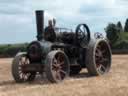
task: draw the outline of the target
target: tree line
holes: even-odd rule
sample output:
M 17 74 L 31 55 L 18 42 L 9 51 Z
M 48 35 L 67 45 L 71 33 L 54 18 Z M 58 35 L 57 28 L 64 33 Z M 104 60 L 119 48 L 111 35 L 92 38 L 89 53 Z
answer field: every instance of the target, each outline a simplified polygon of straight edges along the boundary
M 128 17 L 125 22 L 124 26 L 121 25 L 123 24 L 119 21 L 118 20 L 117 24 L 111 23 L 109 23 L 105 29 L 106 35 L 107 33 L 107 38 L 109 39 L 111 46 L 113 49 L 128 49 Z
M 22 44 L 8 44 L 0 45 L 0 58 L 7 57 L 14 57 L 17 53 L 21 51 L 22 53 L 22 51 L 25 52 L 28 45 L 28 43 L 24 43 Z

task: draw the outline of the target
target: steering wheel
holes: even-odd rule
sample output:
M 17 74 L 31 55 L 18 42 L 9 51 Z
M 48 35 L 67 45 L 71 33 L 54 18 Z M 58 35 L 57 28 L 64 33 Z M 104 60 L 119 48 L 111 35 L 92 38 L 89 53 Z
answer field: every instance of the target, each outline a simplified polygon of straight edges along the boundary
M 76 43 L 81 46 L 81 47 L 86 48 L 86 47 L 88 44 L 90 40 L 90 32 L 89 27 L 85 24 L 79 24 L 76 28 Z

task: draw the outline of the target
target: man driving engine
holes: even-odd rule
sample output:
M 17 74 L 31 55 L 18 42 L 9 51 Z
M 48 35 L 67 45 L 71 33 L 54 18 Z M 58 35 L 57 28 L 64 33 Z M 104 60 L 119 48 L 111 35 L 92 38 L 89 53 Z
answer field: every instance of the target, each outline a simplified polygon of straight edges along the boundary
M 48 22 L 48 26 L 45 28 L 44 37 L 46 41 L 54 42 L 56 40 L 56 36 L 54 28 L 55 26 L 55 19 L 52 20 L 54 21 L 50 20 Z

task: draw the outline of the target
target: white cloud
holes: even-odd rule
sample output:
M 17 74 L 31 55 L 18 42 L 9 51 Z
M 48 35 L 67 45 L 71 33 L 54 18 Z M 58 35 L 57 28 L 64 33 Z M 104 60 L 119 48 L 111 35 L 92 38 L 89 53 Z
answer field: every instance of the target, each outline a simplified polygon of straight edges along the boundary
M 114 22 L 115 23 L 120 20 L 121 21 L 124 23 L 128 15 L 128 5 L 127 7 L 128 1 L 126 0 L 53 0 L 55 1 L 47 0 L 21 0 L 23 1 L 15 0 L 0 0 L 0 27 L 1 25 L 0 32 L 0 43 L 23 42 L 30 41 L 34 39 L 35 39 L 36 33 L 35 16 L 34 11 L 40 9 L 38 10 L 42 10 L 42 9 L 46 11 L 45 16 L 46 17 L 45 24 L 47 24 L 47 19 L 55 17 L 57 20 L 57 26 L 59 26 L 71 28 L 75 28 L 76 25 L 80 23 L 87 23 L 92 31 L 104 31 L 104 27 L 110 22 Z M 5 38 L 7 38 L 6 40 L 2 40 Z M 12 34 L 10 35 L 5 35 L 7 34 Z

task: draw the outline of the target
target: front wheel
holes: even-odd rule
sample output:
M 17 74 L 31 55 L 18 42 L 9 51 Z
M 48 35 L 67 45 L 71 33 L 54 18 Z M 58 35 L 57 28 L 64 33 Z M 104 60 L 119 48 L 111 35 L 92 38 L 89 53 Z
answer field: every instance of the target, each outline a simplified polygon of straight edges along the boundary
M 24 72 L 24 70 L 23 66 L 27 64 L 30 64 L 29 58 L 27 58 L 26 53 L 18 53 L 13 60 L 12 65 L 12 73 L 14 80 L 18 83 L 20 83 L 28 81 L 33 81 L 35 79 L 36 73 L 37 72 Z
M 55 50 L 57 51 L 52 51 L 47 55 L 46 62 L 45 70 L 46 68 L 45 72 L 46 70 L 46 75 L 49 81 L 53 83 L 57 83 L 60 82 L 66 78 L 69 74 L 69 69 L 70 71 L 69 66 L 69 62 L 67 57 L 65 53 L 59 50 Z
M 91 42 L 87 51 L 87 57 L 86 61 L 87 60 L 86 64 L 88 72 L 92 75 L 102 75 L 108 72 L 109 72 L 109 71 L 111 67 L 111 50 L 109 45 L 107 41 L 103 39 L 98 39 L 97 41 L 92 43 L 93 42 Z

